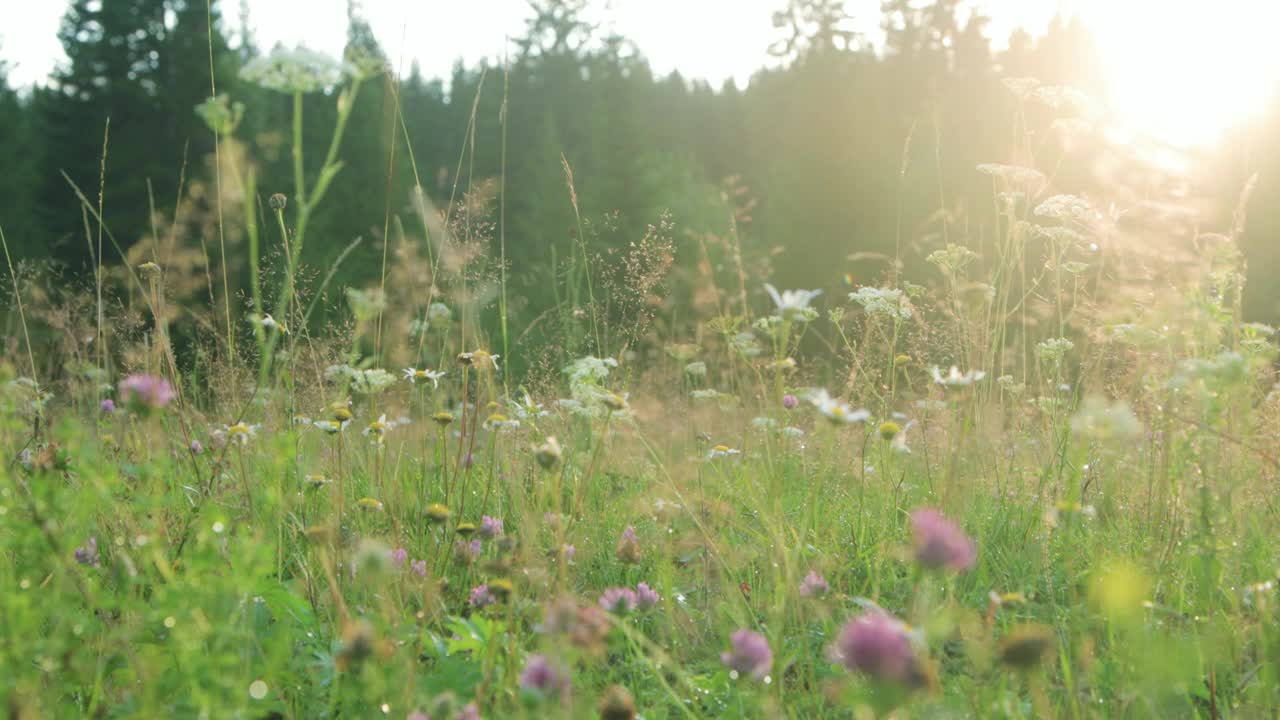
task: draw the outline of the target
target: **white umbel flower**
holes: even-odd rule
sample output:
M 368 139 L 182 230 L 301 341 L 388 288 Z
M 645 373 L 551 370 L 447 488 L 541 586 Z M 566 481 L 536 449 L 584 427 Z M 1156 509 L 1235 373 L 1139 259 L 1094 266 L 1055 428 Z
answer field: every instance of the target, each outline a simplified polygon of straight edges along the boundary
M 337 84 L 342 78 L 342 65 L 328 55 L 302 47 L 290 49 L 278 45 L 269 54 L 252 59 L 240 71 L 241 78 L 267 89 L 289 94 L 316 92 Z

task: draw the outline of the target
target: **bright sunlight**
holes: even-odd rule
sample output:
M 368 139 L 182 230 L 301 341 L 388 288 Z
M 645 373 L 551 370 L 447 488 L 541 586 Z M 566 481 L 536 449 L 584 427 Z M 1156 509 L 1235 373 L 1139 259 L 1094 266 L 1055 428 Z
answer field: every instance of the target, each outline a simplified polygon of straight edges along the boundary
M 1194 146 L 1212 142 L 1224 131 L 1262 110 L 1280 74 L 1280 55 L 1275 52 L 1275 28 L 1280 25 L 1280 4 L 1253 0 L 1226 0 L 1214 3 L 1194 2 L 1109 2 L 1081 13 L 1095 33 L 1111 105 L 1122 124 L 1179 146 Z

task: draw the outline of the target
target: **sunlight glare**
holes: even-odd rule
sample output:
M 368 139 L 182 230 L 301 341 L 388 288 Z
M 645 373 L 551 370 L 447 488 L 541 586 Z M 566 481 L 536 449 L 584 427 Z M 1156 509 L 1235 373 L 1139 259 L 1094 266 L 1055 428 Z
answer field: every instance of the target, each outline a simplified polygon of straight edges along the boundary
M 1223 132 L 1264 108 L 1280 74 L 1280 53 L 1276 52 L 1275 30 L 1280 24 L 1280 3 L 1251 0 L 1222 0 L 1214 3 L 1163 0 L 1159 2 L 1109 2 L 1086 17 L 1096 36 L 1111 103 L 1121 123 L 1177 146 L 1195 146 L 1215 142 Z

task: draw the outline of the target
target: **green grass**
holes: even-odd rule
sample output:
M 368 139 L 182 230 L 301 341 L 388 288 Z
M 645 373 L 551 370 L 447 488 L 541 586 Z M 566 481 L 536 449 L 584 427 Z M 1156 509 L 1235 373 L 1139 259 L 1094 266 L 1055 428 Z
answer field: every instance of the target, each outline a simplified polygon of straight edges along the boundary
M 671 261 L 670 221 L 625 259 L 595 256 L 582 233 L 555 297 L 587 299 L 555 307 L 534 342 L 508 323 L 505 266 L 501 302 L 467 286 L 494 223 L 477 223 L 477 237 L 426 239 L 432 295 L 393 284 L 351 293 L 351 324 L 312 333 L 299 253 L 305 221 L 339 167 L 340 126 L 315 191 L 275 219 L 296 245 L 283 256 L 274 317 L 292 332 L 261 324 L 262 289 L 254 290 L 256 330 L 214 338 L 231 303 L 184 310 L 213 331 L 178 357 L 170 343 L 166 268 L 140 268 L 149 283 L 121 291 L 149 320 L 97 319 L 41 304 L 9 261 L 24 338 L 5 354 L 0 429 L 0 703 L 15 717 L 455 717 L 468 702 L 487 718 L 592 717 L 731 717 L 1264 717 L 1278 704 L 1275 493 L 1278 410 L 1272 330 L 1240 320 L 1241 266 L 1231 238 L 1152 256 L 1164 227 L 1124 238 L 1082 199 L 1049 197 L 1043 175 L 988 168 L 999 190 L 1024 189 L 1031 202 L 997 204 L 995 231 L 966 245 L 936 242 L 926 276 L 902 279 L 894 262 L 878 290 L 830 289 L 810 306 L 779 310 L 741 260 L 739 238 L 678 252 L 677 274 L 703 302 L 656 309 L 640 300 L 663 291 Z M 849 670 L 831 654 L 843 627 L 876 606 L 902 620 L 911 655 L 911 682 Z M 973 566 L 940 571 L 923 567 L 910 515 L 937 507 L 977 543 Z M 764 636 L 773 658 L 757 677 L 732 671 L 720 658 L 742 628 Z M 604 590 L 644 582 L 662 596 L 655 608 L 617 616 L 598 611 Z M 167 378 L 179 395 L 154 410 L 131 404 L 119 382 L 132 372 Z M 59 348 L 56 319 L 99 337 L 93 362 Z M 533 691 L 521 673 L 543 657 L 569 684 Z M 399 379 L 404 366 L 447 371 L 438 385 Z M 468 545 L 485 515 L 503 520 L 505 534 Z M 482 348 L 543 371 L 511 378 Z M 825 577 L 831 592 L 806 598 L 800 586 L 810 571 Z M 822 387 L 851 407 L 807 402 Z M 439 226 L 460 226 L 455 208 Z

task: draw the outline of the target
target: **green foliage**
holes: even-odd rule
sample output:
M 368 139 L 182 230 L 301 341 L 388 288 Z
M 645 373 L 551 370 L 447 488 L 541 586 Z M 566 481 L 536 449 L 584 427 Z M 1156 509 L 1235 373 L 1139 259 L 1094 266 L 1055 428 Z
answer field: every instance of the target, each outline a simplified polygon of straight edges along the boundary
M 447 87 L 415 70 L 398 82 L 365 22 L 352 14 L 344 68 L 310 52 L 225 47 L 215 5 L 175 0 L 75 0 L 61 29 L 70 63 L 29 102 L 0 87 L 0 117 L 50 149 L 37 162 L 66 168 L 96 212 L 102 126 L 111 118 L 104 205 L 111 252 L 129 254 L 90 285 L 26 265 L 42 237 L 67 267 L 96 258 L 96 220 L 56 184 L 0 201 L 6 215 L 37 199 L 48 215 L 5 222 L 8 290 L 24 301 L 0 364 L 0 703 L 18 717 L 504 717 L 1031 717 L 1264 715 L 1280 702 L 1273 494 L 1280 423 L 1275 330 L 1244 321 L 1244 214 L 1126 219 L 1104 209 L 1107 187 L 1087 172 L 1098 160 L 1130 166 L 1092 135 L 1075 144 L 1041 140 L 1082 117 L 1069 83 L 1091 85 L 1094 70 L 1071 60 L 1088 38 L 1073 24 L 992 52 L 979 14 L 961 21 L 958 2 L 883 4 L 887 46 L 873 49 L 848 32 L 840 2 L 795 0 L 778 17 L 786 65 L 759 73 L 744 90 L 657 77 L 626 39 L 596 33 L 576 0 L 541 0 L 510 64 L 455 68 Z M 152 231 L 147 185 L 171 200 L 185 176 L 172 229 Z M 6 136 L 0 154 L 35 174 L 36 161 Z M 1037 72 L 1049 86 L 995 75 Z M 173 154 L 189 146 L 186 175 Z

